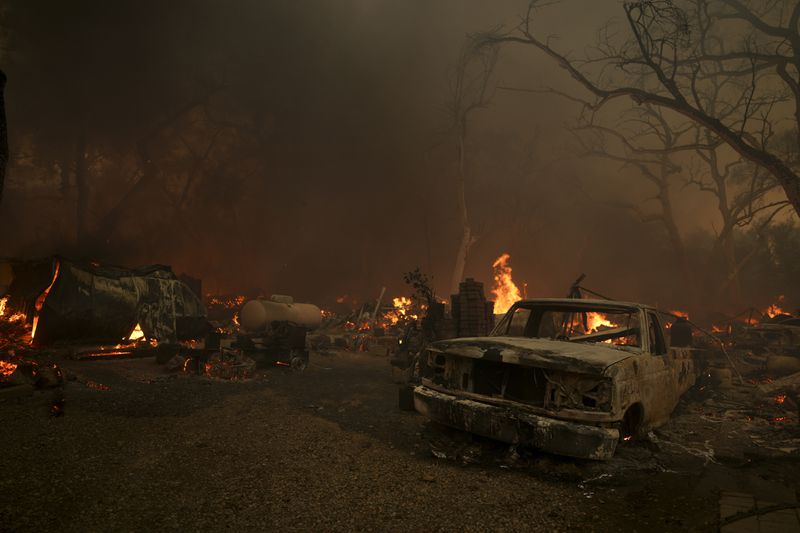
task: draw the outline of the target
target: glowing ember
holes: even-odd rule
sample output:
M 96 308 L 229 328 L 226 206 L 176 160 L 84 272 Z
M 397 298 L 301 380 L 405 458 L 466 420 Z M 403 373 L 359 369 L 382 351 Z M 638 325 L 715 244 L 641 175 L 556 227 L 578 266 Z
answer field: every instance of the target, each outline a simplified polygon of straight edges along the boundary
M 36 300 L 35 305 L 35 315 L 33 319 L 33 323 L 31 333 L 31 343 L 35 336 L 39 318 L 39 314 L 50 291 L 55 283 L 59 273 L 60 267 L 60 262 L 56 261 L 53 277 L 49 285 Z
M 632 440 L 632 436 L 630 435 L 626 435 L 628 436 L 624 436 L 623 439 L 624 441 L 628 441 Z
M 686 312 L 678 310 L 672 310 L 671 313 L 676 316 L 688 320 L 690 316 Z
M 784 304 L 785 295 L 780 295 L 775 303 L 771 304 L 765 311 L 765 314 L 772 318 L 784 314 L 790 314 L 780 307 Z
M 494 286 L 491 292 L 495 295 L 494 310 L 494 314 L 503 314 L 516 302 L 522 299 L 520 291 L 512 279 L 512 269 L 508 264 L 510 256 L 507 252 L 498 257 L 493 264 Z
M 103 391 L 107 391 L 111 390 L 111 387 L 107 386 L 107 385 L 89 380 L 85 381 L 85 385 L 89 388 L 96 390 Z
M 137 341 L 144 338 L 144 333 L 139 323 L 137 323 L 135 327 L 129 335 L 127 340 L 132 341 Z
M 24 313 L 18 312 L 10 313 L 12 310 L 8 306 L 8 298 L 7 296 L 0 299 L 0 317 L 8 317 L 4 319 L 7 322 L 13 322 L 24 321 L 25 317 Z
M 0 377 L 4 377 L 8 376 L 13 373 L 16 369 L 18 365 L 7 361 L 0 361 Z
M 246 299 L 246 297 L 242 295 L 238 295 L 229 297 L 219 296 L 208 294 L 207 299 L 209 306 L 221 306 L 227 309 L 236 309 L 242 306 Z
M 782 404 L 784 403 L 786 399 L 786 395 L 784 394 L 780 394 L 782 395 L 777 395 L 775 398 L 775 402 L 778 404 Z

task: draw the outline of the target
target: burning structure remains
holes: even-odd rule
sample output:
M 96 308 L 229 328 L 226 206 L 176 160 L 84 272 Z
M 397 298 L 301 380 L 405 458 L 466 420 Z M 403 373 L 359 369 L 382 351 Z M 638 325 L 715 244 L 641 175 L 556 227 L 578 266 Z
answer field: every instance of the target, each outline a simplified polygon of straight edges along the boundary
M 123 339 L 142 337 L 167 342 L 190 339 L 204 335 L 207 327 L 206 310 L 199 296 L 194 292 L 166 266 L 157 265 L 135 269 L 81 262 L 60 257 L 54 257 L 36 261 L 6 261 L 4 270 L 8 278 L 2 282 L 6 287 L 6 306 L 24 315 L 31 326 L 31 340 L 41 346 L 63 341 L 89 341 L 101 343 L 116 343 Z

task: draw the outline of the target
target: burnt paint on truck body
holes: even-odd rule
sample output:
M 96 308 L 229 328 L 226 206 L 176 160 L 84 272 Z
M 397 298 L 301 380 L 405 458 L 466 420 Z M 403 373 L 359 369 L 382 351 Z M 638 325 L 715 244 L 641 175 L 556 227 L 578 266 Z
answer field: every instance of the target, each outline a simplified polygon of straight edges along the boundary
M 668 348 L 663 345 L 663 328 L 653 309 L 641 304 L 586 300 L 562 300 L 543 299 L 520 302 L 510 309 L 508 317 L 519 306 L 555 306 L 561 309 L 586 309 L 599 312 L 611 311 L 637 313 L 640 325 L 640 346 L 636 347 L 501 335 L 497 328 L 490 337 L 453 339 L 433 343 L 423 355 L 421 384 L 415 390 L 415 409 L 434 421 L 509 443 L 529 445 L 556 454 L 589 459 L 607 459 L 613 456 L 625 416 L 637 415 L 636 430 L 642 432 L 662 424 L 668 419 L 682 394 L 694 384 L 697 373 L 692 348 Z M 651 326 L 659 328 L 662 347 L 653 342 L 658 334 Z

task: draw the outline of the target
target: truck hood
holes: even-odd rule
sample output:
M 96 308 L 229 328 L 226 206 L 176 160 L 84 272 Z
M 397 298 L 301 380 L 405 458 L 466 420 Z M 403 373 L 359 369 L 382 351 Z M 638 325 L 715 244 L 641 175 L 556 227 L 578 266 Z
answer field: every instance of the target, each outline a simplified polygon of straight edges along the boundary
M 596 343 L 585 343 L 533 338 L 497 336 L 499 337 L 482 337 L 462 338 L 438 341 L 428 346 L 429 350 L 457 356 L 536 367 L 591 374 L 602 374 L 606 368 L 628 358 L 637 356 L 640 352 Z

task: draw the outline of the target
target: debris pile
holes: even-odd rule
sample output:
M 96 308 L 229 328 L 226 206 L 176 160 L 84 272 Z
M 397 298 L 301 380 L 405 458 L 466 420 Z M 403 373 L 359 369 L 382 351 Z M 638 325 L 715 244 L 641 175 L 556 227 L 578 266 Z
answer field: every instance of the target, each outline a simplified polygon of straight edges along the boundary
M 657 431 L 660 443 L 665 446 L 680 446 L 684 451 L 696 449 L 695 455 L 702 453 L 715 460 L 720 459 L 739 461 L 783 457 L 800 457 L 800 426 L 798 422 L 798 394 L 800 390 L 800 372 L 780 379 L 751 378 L 743 384 L 718 385 L 709 383 L 708 379 L 700 383 L 682 400 L 680 408 L 668 426 Z
M 165 367 L 168 370 L 188 375 L 193 374 L 214 378 L 228 380 L 244 380 L 253 377 L 256 371 L 256 361 L 244 355 L 241 350 L 223 349 L 211 352 L 194 349 L 195 350 L 182 351 L 176 354 L 166 362 Z
M 44 389 L 57 387 L 65 383 L 65 375 L 62 369 L 56 364 L 41 364 L 35 361 L 16 357 L 11 358 L 7 355 L 0 354 L 0 400 L 29 394 L 37 389 Z

